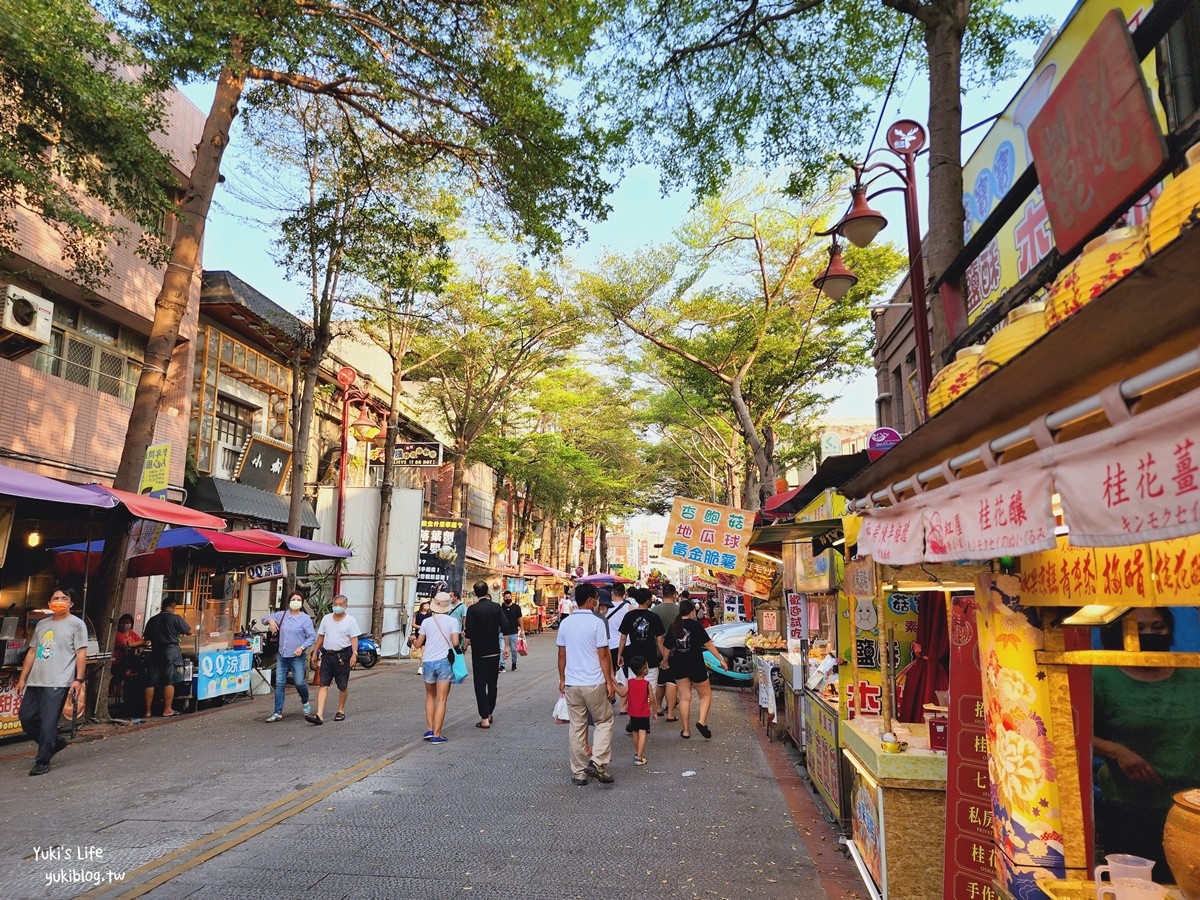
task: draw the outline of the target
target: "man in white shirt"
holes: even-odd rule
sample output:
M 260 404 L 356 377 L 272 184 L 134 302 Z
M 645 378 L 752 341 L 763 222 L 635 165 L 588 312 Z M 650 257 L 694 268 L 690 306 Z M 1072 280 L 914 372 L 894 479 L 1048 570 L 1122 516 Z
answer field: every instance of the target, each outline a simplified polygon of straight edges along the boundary
M 316 713 L 304 716 L 313 725 L 323 725 L 322 715 L 329 686 L 336 681 L 339 690 L 338 707 L 333 721 L 344 721 L 348 692 L 349 673 L 357 661 L 357 638 L 361 630 L 353 617 L 347 613 L 348 598 L 344 595 L 338 595 L 333 598 L 331 612 L 323 617 L 317 631 L 317 635 L 312 654 L 314 665 L 319 658 L 320 670 L 320 685 L 318 693 Z
M 590 777 L 604 784 L 611 784 L 614 780 L 607 767 L 611 757 L 611 740 L 614 715 L 611 703 L 616 691 L 605 623 L 599 616 L 581 614 L 596 611 L 597 591 L 594 585 L 584 584 L 576 587 L 575 600 L 579 615 L 569 615 L 560 626 L 557 637 L 560 690 L 566 697 L 570 716 L 569 733 L 570 761 L 573 784 L 587 785 Z M 591 759 L 587 756 L 589 714 L 595 724 Z
M 576 606 L 571 597 L 568 589 L 564 589 L 564 593 L 558 604 L 558 619 L 557 626 L 561 626 L 566 617 L 575 611 Z

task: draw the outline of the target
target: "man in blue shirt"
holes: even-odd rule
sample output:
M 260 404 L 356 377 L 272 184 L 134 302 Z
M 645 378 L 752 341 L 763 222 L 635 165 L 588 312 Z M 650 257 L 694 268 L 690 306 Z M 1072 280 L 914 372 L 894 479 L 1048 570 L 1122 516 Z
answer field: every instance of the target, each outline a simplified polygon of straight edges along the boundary
M 289 598 L 288 609 L 263 618 L 263 623 L 271 626 L 280 634 L 276 670 L 275 704 L 273 713 L 265 722 L 272 723 L 282 720 L 287 676 L 290 671 L 303 706 L 303 712 L 307 717 L 311 712 L 308 686 L 306 680 L 306 651 L 315 643 L 316 637 L 313 621 L 303 609 L 302 596 L 296 591 Z

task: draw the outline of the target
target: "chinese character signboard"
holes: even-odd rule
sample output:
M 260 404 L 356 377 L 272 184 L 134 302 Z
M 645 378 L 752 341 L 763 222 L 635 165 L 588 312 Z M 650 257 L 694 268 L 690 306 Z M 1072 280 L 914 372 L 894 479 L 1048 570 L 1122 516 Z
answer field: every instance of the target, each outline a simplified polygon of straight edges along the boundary
M 196 689 L 196 696 L 200 701 L 249 690 L 249 679 L 253 654 L 247 650 L 201 651 L 198 661 Z
M 1200 422 L 1195 413 L 1195 396 L 1188 394 L 1094 435 L 1075 440 L 1056 452 L 1055 481 L 1061 496 L 1072 545 L 1106 547 L 1185 537 L 1200 532 Z
M 870 556 L 878 563 L 895 565 L 918 563 L 923 560 L 924 538 L 921 498 L 915 498 L 898 507 L 864 510 L 858 542 L 858 552 L 860 556 Z
M 993 838 L 993 812 L 989 791 L 987 735 L 978 649 L 976 603 L 973 597 L 955 596 L 953 600 L 950 631 L 950 694 L 954 707 L 948 717 L 947 766 L 947 825 L 945 843 L 946 868 L 943 893 L 944 900 L 979 900 L 984 888 L 990 889 L 996 862 Z
M 748 558 L 744 573 L 739 576 L 720 574 L 717 579 L 719 585 L 725 589 L 763 599 L 769 598 L 773 584 L 780 574 L 780 567 L 774 561 L 756 558 Z
M 447 518 L 434 519 L 422 519 L 418 577 L 416 594 L 418 603 L 423 600 L 430 600 L 438 591 L 450 591 L 462 594 L 465 565 L 467 534 L 466 520 Z
M 752 512 L 706 502 L 676 497 L 673 506 L 663 544 L 662 556 L 705 567 L 728 574 L 739 575 L 745 570 L 754 516 Z
M 171 455 L 171 445 L 168 443 L 149 445 L 145 456 L 139 488 L 139 493 L 159 499 L 166 499 L 168 492 Z
M 1145 0 L 1085 0 L 1079 3 L 1051 46 L 1042 54 L 1026 80 L 963 167 L 964 239 L 969 239 L 1010 191 L 1016 179 L 1033 161 L 1027 136 L 1032 123 L 1109 11 L 1118 7 L 1132 32 L 1151 5 Z M 964 279 L 968 306 L 968 318 L 972 320 L 1026 276 L 1055 248 L 1057 236 L 1040 186 L 1016 210 L 968 270 Z M 1145 222 L 1150 203 L 1159 190 L 1158 185 L 1133 205 L 1126 216 L 1131 227 Z M 1157 93 L 1155 54 L 1150 54 L 1140 68 L 1153 93 Z M 1160 121 L 1166 120 L 1156 96 L 1153 104 Z
M 246 578 L 249 583 L 254 583 L 282 579 L 286 574 L 286 569 L 283 558 L 249 565 L 246 570 Z
M 442 465 L 442 445 L 438 442 L 400 442 L 395 446 L 393 461 L 395 465 L 407 467 L 436 467 Z
M 793 653 L 801 651 L 802 642 L 805 638 L 805 618 L 806 611 L 805 594 L 793 591 L 785 591 L 785 598 L 787 621 L 787 635 L 788 651 Z
M 1121 13 L 1114 9 L 1104 19 L 1029 126 L 1028 137 L 1058 251 L 1065 255 L 1083 243 L 1111 215 L 1126 208 L 1166 163 L 1167 149 Z
M 1022 554 L 1055 546 L 1055 524 L 1051 501 L 1051 479 L 1049 471 L 1016 465 L 1005 467 L 1002 479 L 986 474 L 924 494 L 925 562 L 948 562 L 964 559 L 979 559 Z
M 292 451 L 289 446 L 273 441 L 257 434 L 250 438 L 242 455 L 236 477 L 238 482 L 277 494 L 281 492 L 290 474 Z

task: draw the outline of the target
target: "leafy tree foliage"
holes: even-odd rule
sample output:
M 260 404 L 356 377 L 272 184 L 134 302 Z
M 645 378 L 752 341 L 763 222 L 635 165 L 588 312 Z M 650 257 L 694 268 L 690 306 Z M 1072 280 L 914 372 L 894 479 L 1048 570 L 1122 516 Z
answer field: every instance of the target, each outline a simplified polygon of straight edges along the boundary
M 0 59 L 0 250 L 17 251 L 16 229 L 18 210 L 35 216 L 56 230 L 63 240 L 64 259 L 81 285 L 98 288 L 109 271 L 108 241 L 130 243 L 145 258 L 157 262 L 164 251 L 157 237 L 159 218 L 173 207 L 167 189 L 173 178 L 167 158 L 150 137 L 164 125 L 163 86 L 131 45 L 116 40 L 111 27 L 97 16 L 86 0 L 0 0 L 0 35 L 4 40 Z M 111 218 L 110 209 L 140 227 L 132 229 Z

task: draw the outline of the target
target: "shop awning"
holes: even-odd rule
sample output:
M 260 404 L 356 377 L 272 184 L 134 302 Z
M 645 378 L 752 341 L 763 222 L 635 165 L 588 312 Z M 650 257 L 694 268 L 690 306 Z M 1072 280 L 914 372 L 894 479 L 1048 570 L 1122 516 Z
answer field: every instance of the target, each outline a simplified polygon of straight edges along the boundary
M 113 488 L 98 484 L 85 485 L 86 490 L 93 492 L 103 497 L 108 497 L 126 508 L 134 517 L 172 525 L 211 529 L 225 529 L 226 523 L 223 519 L 174 503 Z
M 528 577 L 559 577 L 557 571 L 535 562 L 524 562 L 521 567 L 523 574 Z
M 775 544 L 804 542 L 831 531 L 842 528 L 843 521 L 839 518 L 815 520 L 807 522 L 762 526 L 755 529 L 751 538 L 751 547 L 757 547 Z
M 243 558 L 248 561 L 266 558 L 282 558 L 303 559 L 307 555 L 285 548 L 271 547 L 259 542 L 240 537 L 236 534 L 186 527 L 166 529 L 159 539 L 154 552 L 130 559 L 129 574 L 134 577 L 167 574 L 171 568 L 174 550 L 188 550 Z M 82 574 L 86 563 L 89 568 L 89 575 L 97 574 L 105 545 L 105 541 L 93 541 L 89 543 L 79 543 L 52 548 L 56 554 L 55 567 L 59 574 Z
M 199 478 L 190 499 L 195 508 L 228 516 L 287 526 L 289 507 L 285 497 L 233 481 L 206 476 Z M 320 522 L 307 504 L 303 504 L 301 526 L 305 528 L 320 528 Z
M 231 533 L 237 537 L 261 543 L 272 547 L 283 548 L 306 555 L 309 559 L 345 559 L 353 556 L 352 550 L 335 545 L 284 534 L 280 534 L 260 529 L 248 529 Z
M 118 504 L 114 497 L 106 497 L 84 486 L 65 483 L 54 479 L 8 466 L 0 465 L 0 495 L 50 502 L 101 508 L 113 508 Z
M 882 450 L 864 450 L 857 453 L 831 456 L 822 461 L 811 479 L 804 485 L 776 495 L 768 499 L 763 508 L 764 516 L 776 519 L 788 517 L 802 510 L 826 489 L 838 488 L 888 451 Z

